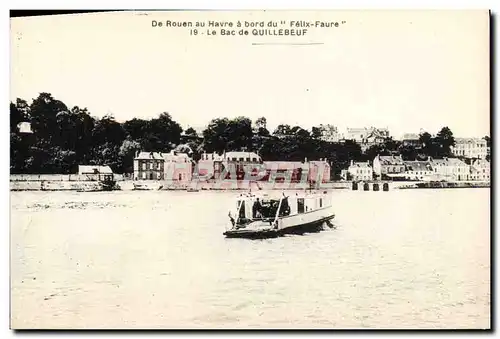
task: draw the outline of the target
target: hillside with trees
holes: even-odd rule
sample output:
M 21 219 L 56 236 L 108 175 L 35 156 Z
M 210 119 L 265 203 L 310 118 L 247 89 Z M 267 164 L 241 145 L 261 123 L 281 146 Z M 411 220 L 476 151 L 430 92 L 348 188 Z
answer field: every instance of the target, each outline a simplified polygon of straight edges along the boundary
M 248 117 L 237 117 L 233 119 L 224 117 L 212 119 L 200 136 L 193 128 L 184 129 L 166 112 L 160 112 L 156 118 L 148 120 L 136 118 L 120 123 L 113 116 L 95 117 L 87 109 L 76 106 L 71 108 L 48 93 L 42 93 L 30 103 L 20 98 L 10 104 L 10 163 L 11 173 L 76 173 L 79 164 L 108 165 L 117 173 L 129 173 L 133 171 L 133 159 L 136 151 L 149 151 L 168 152 L 174 148 L 190 152 L 196 161 L 204 153 L 245 150 L 257 152 L 266 161 L 297 161 L 325 159 L 331 164 L 333 177 L 337 178 L 340 174 L 341 169 L 346 168 L 351 160 L 358 161 L 372 160 L 377 155 L 402 154 L 406 160 L 424 159 L 430 156 L 438 158 L 451 155 L 450 147 L 454 145 L 454 135 L 448 127 L 444 127 L 434 136 L 426 132 L 420 135 L 420 146 L 403 145 L 400 141 L 389 138 L 382 144 L 372 146 L 363 153 L 360 146 L 355 141 L 329 142 L 321 140 L 323 126 L 313 127 L 310 131 L 301 127 L 284 124 L 280 125 L 272 132 L 267 129 L 267 119 L 262 117 L 253 122 Z M 33 133 L 20 133 L 18 126 L 22 122 L 29 122 Z

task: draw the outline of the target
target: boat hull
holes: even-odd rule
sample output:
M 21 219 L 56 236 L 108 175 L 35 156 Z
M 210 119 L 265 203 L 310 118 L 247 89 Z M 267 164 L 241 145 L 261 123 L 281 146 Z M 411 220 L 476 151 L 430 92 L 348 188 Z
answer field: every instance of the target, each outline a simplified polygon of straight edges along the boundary
M 303 223 L 292 225 L 277 229 L 265 229 L 261 230 L 251 229 L 242 229 L 230 230 L 223 233 L 227 238 L 236 238 L 259 239 L 274 238 L 282 236 L 289 234 L 296 234 L 301 235 L 305 233 L 315 233 L 319 232 L 323 230 L 323 225 L 333 219 L 336 215 L 332 214 L 325 217 L 315 220 Z

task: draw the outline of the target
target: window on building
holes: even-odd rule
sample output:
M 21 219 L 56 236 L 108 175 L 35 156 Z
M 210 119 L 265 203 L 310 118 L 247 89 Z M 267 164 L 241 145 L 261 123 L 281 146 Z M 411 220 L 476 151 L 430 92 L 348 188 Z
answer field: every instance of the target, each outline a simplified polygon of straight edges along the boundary
M 322 206 L 322 198 L 320 198 L 319 201 L 320 209 Z
M 142 174 L 142 179 L 146 179 L 147 178 L 147 174 L 148 173 L 144 172 Z
M 145 170 L 146 170 L 146 163 L 144 162 L 142 162 L 142 169 Z

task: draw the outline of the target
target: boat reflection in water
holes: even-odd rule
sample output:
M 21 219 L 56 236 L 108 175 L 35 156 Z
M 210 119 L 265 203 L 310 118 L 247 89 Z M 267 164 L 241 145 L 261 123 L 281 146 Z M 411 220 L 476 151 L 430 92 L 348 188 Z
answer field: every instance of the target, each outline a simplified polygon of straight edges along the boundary
M 322 193 L 304 193 L 287 196 L 284 193 L 280 196 L 259 195 L 249 194 L 238 196 L 236 211 L 234 215 L 229 211 L 229 216 L 231 223 L 231 228 L 224 233 L 225 237 L 236 238 L 272 238 L 288 234 L 301 234 L 313 232 L 318 232 L 324 229 L 325 224 L 332 227 L 331 221 L 334 217 L 331 200 L 326 191 Z

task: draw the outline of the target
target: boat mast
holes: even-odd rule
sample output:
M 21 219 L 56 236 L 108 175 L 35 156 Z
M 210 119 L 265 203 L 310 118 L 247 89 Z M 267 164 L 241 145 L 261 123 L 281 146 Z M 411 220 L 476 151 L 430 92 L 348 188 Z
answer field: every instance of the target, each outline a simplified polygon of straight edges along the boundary
M 278 227 L 277 222 L 279 216 L 280 208 L 281 210 L 282 201 L 284 197 L 282 196 L 280 199 L 280 200 L 277 211 L 275 217 L 273 224 L 275 224 L 275 228 L 277 228 Z

